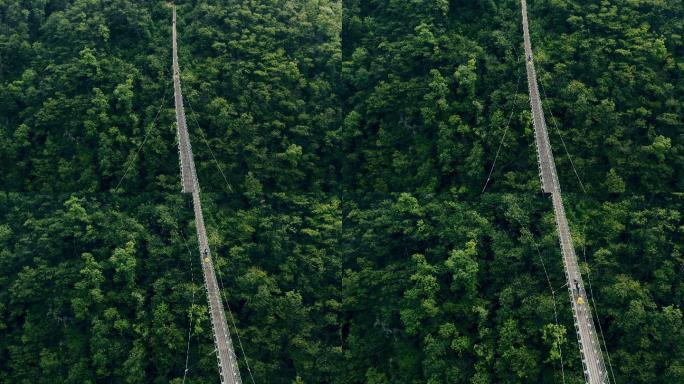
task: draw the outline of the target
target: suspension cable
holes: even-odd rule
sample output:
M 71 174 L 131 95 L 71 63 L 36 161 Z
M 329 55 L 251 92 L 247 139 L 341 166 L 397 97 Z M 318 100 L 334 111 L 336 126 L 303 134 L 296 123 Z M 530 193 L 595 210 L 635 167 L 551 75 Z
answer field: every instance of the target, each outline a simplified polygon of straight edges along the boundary
M 131 159 L 126 168 L 124 173 L 118 182 L 114 190 L 115 193 L 125 177 L 129 171 L 133 163 L 137 158 L 142 148 L 148 139 L 149 135 L 152 131 L 163 107 L 166 101 L 166 97 L 167 91 L 169 87 L 164 86 L 164 91 L 160 105 L 149 129 L 145 134 L 144 139 L 138 147 L 133 159 Z
M 256 384 L 249 364 L 248 358 L 243 346 L 230 305 L 225 295 L 223 282 L 220 265 L 216 270 L 218 274 L 220 287 L 221 296 L 224 301 L 230 317 L 232 325 L 235 331 L 236 337 L 246 365 L 252 383 Z M 222 177 L 229 191 L 234 192 L 224 173 L 203 131 L 200 127 L 189 99 L 186 99 L 191 111 L 192 120 L 193 120 L 202 137 L 205 144 L 210 152 L 214 162 Z M 218 255 L 213 257 L 218 258 Z
M 515 111 L 515 108 L 517 105 L 518 92 L 520 83 L 521 75 L 520 70 L 518 70 L 516 85 L 516 91 L 515 89 L 514 99 L 510 114 L 501 139 L 495 155 L 495 157 L 491 167 L 484 186 L 481 193 L 484 193 L 489 182 L 501 149 L 509 128 L 512 117 Z M 520 63 L 520 59 L 519 55 L 516 64 Z
M 524 226 L 520 220 L 516 218 L 516 221 L 522 226 L 524 233 L 528 235 L 531 241 L 534 245 L 538 254 L 549 288 L 551 292 L 553 301 L 553 307 L 554 315 L 556 326 L 559 326 L 557 310 L 555 292 L 552 285 L 542 256 L 540 251 L 539 244 L 535 241 L 531 231 Z M 562 382 L 565 384 L 564 365 L 562 351 L 562 343 L 559 343 L 559 353 L 561 369 L 562 378 Z
M 591 280 L 591 274 L 589 269 L 587 273 L 588 280 L 590 291 L 592 305 L 594 308 L 594 315 L 596 316 L 596 320 L 599 326 L 599 329 L 604 348 L 607 358 L 611 374 L 613 378 L 613 382 L 616 383 L 612 365 L 610 357 L 601 324 L 597 309 L 596 302 L 594 298 Z M 589 265 L 588 264 L 586 253 L 586 236 L 585 227 L 583 224 L 582 235 L 582 241 L 583 257 L 585 264 Z
M 187 338 L 186 349 L 185 368 L 184 370 L 182 383 L 184 384 L 189 370 L 188 365 L 189 361 L 190 345 L 192 328 L 193 320 L 193 315 L 195 299 L 196 289 L 195 291 L 194 278 L 193 261 L 192 253 L 182 232 L 182 230 L 179 230 L 179 233 L 189 254 L 190 266 L 192 291 L 190 311 L 189 316 L 189 322 Z
M 216 352 L 216 348 L 213 348 L 213 349 L 204 355 L 198 358 L 198 360 L 196 361 L 187 368 L 188 371 L 192 371 L 194 369 L 202 362 L 211 356 L 215 356 Z M 198 349 L 198 355 L 199 353 L 199 347 Z
M 229 303 L 225 295 L 224 285 L 222 277 L 220 265 L 217 269 L 219 279 L 220 289 L 221 296 L 224 301 L 230 317 L 232 325 L 235 331 L 239 346 L 243 356 L 252 384 L 256 384 L 249 364 L 247 355 L 244 349 L 234 317 Z
M 234 328 L 237 340 L 245 362 L 245 365 L 248 371 L 252 383 L 256 384 L 249 364 L 248 357 L 244 349 L 238 329 L 236 325 L 235 318 L 233 314 L 229 303 L 225 295 L 223 281 L 220 266 L 216 269 L 218 274 L 220 287 L 220 295 L 225 304 L 229 314 L 233 328 Z M 214 163 L 219 171 L 226 185 L 227 188 L 230 192 L 234 192 L 224 173 L 210 145 L 204 132 L 200 126 L 196 117 L 196 114 L 188 97 L 185 100 L 190 108 L 191 112 L 191 117 L 201 135 L 203 140 L 211 155 Z M 218 260 L 218 255 L 213 256 Z
M 586 190 L 582 181 L 574 164 L 572 157 L 569 152 L 567 148 L 566 144 L 559 128 L 555 117 L 552 109 L 548 104 L 548 100 L 543 83 L 543 81 L 538 81 L 541 86 L 544 98 L 542 105 L 546 105 L 547 110 L 550 112 L 552 124 L 556 132 L 560 138 L 563 147 L 578 181 L 581 188 L 584 193 L 586 193 Z M 543 70 L 539 71 L 543 73 Z
M 520 225 L 523 231 L 523 234 L 529 236 L 529 238 L 534 245 L 537 251 L 546 279 L 548 285 L 552 295 L 554 316 L 555 326 L 560 327 L 558 319 L 557 304 L 556 305 L 555 291 L 550 280 L 543 258 L 541 254 L 539 245 L 534 239 L 532 232 L 524 225 L 520 219 L 514 216 L 510 216 Z M 565 384 L 564 366 L 564 362 L 562 352 L 562 342 L 559 342 L 559 353 L 561 369 L 561 375 L 563 384 Z M 499 205 L 493 207 L 496 209 L 499 208 Z M 512 235 L 510 231 L 506 230 L 510 235 Z
M 224 301 L 229 313 L 233 327 L 243 356 L 245 361 L 245 364 L 253 384 L 255 383 L 251 369 L 249 365 L 248 358 L 245 352 L 233 314 L 227 299 L 223 290 L 224 286 L 221 273 L 220 267 L 215 269 L 218 271 L 221 296 Z M 189 369 L 188 364 L 188 360 L 190 344 L 192 317 L 192 310 L 190 316 L 190 325 L 188 333 L 188 337 L 186 355 L 186 362 L 183 379 L 183 383 L 185 383 L 186 375 L 197 363 L 193 364 Z M 192 255 L 186 239 L 180 231 L 179 232 L 192 260 Z M 193 287 L 194 289 L 194 272 L 192 269 L 192 261 L 191 263 L 191 282 L 193 282 Z M 192 297 L 193 305 L 194 303 L 195 290 L 193 289 Z M 207 356 L 212 355 L 215 351 L 214 348 Z M 213 255 L 216 260 L 218 255 Z
M 186 100 L 191 111 L 191 115 L 194 122 L 202 137 L 204 142 L 208 149 L 216 166 L 220 173 L 229 191 L 233 192 L 232 187 L 228 181 L 219 162 L 218 162 L 216 157 L 206 137 L 204 132 L 201 128 L 196 117 L 196 115 L 188 97 Z

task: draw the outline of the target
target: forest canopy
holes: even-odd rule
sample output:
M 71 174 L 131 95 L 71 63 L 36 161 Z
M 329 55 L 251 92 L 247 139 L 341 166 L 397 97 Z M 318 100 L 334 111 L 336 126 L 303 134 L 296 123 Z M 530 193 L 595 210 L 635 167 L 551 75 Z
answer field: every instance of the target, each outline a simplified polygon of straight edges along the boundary
M 243 381 L 261 383 L 583 383 L 584 379 L 550 198 L 541 192 L 525 72 L 519 1 L 261 0 L 239 1 L 177 1 L 179 52 L 186 111 L 212 251 L 230 313 L 229 330 L 241 339 L 236 351 Z M 171 70 L 171 10 L 166 1 L 98 0 L 0 0 L 0 383 L 219 383 L 190 199 L 181 193 Z M 529 0 L 528 5 L 535 64 L 567 214 L 576 249 L 616 383 L 684 383 L 684 260 L 682 256 L 684 171 L 684 3 L 680 0 Z

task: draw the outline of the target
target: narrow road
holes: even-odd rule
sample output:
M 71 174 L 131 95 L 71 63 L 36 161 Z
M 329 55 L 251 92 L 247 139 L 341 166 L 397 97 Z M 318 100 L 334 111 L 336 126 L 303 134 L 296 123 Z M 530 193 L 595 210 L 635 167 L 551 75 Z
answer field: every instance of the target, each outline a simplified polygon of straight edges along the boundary
M 596 332 L 591 311 L 583 284 L 562 199 L 560 185 L 558 180 L 553 156 L 539 94 L 533 55 L 530 39 L 528 24 L 526 0 L 521 0 L 525 55 L 530 101 L 531 106 L 542 188 L 544 192 L 551 194 L 563 260 L 564 268 L 583 365 L 586 382 L 590 384 L 609 384 L 609 379 Z
M 200 190 L 195 168 L 193 155 L 186 124 L 180 80 L 177 52 L 176 29 L 176 10 L 174 6 L 173 11 L 173 28 L 172 32 L 173 46 L 173 73 L 175 100 L 179 145 L 179 154 L 181 165 L 182 189 L 183 193 L 192 193 L 193 206 L 203 273 L 208 300 L 213 333 L 222 384 L 241 384 L 241 378 L 237 360 L 228 328 L 224 310 L 216 277 L 211 252 L 209 248 L 200 197 Z

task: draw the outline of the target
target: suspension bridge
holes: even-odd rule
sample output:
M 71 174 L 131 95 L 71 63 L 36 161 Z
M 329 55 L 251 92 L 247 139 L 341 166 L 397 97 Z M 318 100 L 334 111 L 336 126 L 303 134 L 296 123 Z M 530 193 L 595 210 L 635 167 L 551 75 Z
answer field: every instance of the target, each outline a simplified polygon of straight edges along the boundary
M 565 212 L 554 160 L 539 92 L 529 31 L 526 0 L 521 0 L 522 19 L 526 68 L 530 103 L 532 113 L 536 147 L 542 191 L 551 195 L 566 279 L 583 366 L 585 379 L 588 384 L 609 384 L 610 382 L 585 289 Z M 177 47 L 176 10 L 174 5 L 172 35 L 173 77 L 182 188 L 182 192 L 192 194 L 192 199 L 200 253 L 202 257 L 202 268 L 209 305 L 211 322 L 222 384 L 241 384 L 241 378 L 236 356 L 228 328 L 206 233 L 201 204 L 199 183 L 196 173 L 192 149 L 187 129 L 181 89 Z
M 606 384 L 610 382 L 588 300 L 579 268 L 568 223 L 565 212 L 560 188 L 539 92 L 529 31 L 526 0 L 521 0 L 523 32 L 529 95 L 530 100 L 541 183 L 543 192 L 551 195 L 562 255 L 565 275 L 572 308 L 576 333 L 578 338 L 584 371 L 585 380 L 589 384 Z
M 242 384 L 241 377 L 236 356 L 228 327 L 217 281 L 211 252 L 208 242 L 201 204 L 199 183 L 196 173 L 191 145 L 187 129 L 181 87 L 177 48 L 176 9 L 174 5 L 173 10 L 172 33 L 173 78 L 180 164 L 182 184 L 182 192 L 192 194 L 193 207 L 203 274 L 208 299 L 210 316 L 221 380 L 221 384 Z

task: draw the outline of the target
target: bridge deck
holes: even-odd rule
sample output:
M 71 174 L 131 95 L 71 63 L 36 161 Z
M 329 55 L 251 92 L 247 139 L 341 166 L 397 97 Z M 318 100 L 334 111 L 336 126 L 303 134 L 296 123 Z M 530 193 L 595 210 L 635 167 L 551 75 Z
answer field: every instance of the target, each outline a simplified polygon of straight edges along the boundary
M 180 80 L 180 75 L 177 52 L 176 29 L 176 10 L 174 6 L 173 11 L 173 29 L 172 33 L 173 45 L 173 74 L 175 97 L 175 102 L 181 167 L 182 189 L 183 193 L 191 193 L 192 197 L 202 268 L 209 305 L 210 315 L 220 372 L 221 382 L 225 384 L 241 384 L 241 378 L 237 361 L 227 323 L 213 264 L 213 259 L 209 247 L 203 215 L 200 196 L 200 190 L 195 168 L 192 150 L 186 124 Z
M 590 384 L 599 384 L 610 383 L 592 317 L 592 316 L 574 248 L 568 223 L 563 204 L 560 186 L 557 175 L 539 93 L 529 32 L 526 0 L 521 0 L 522 12 L 522 17 L 528 84 L 540 173 L 543 192 L 551 194 L 558 232 L 564 267 L 576 330 L 580 346 L 586 382 Z M 583 303 L 578 303 L 581 296 Z

